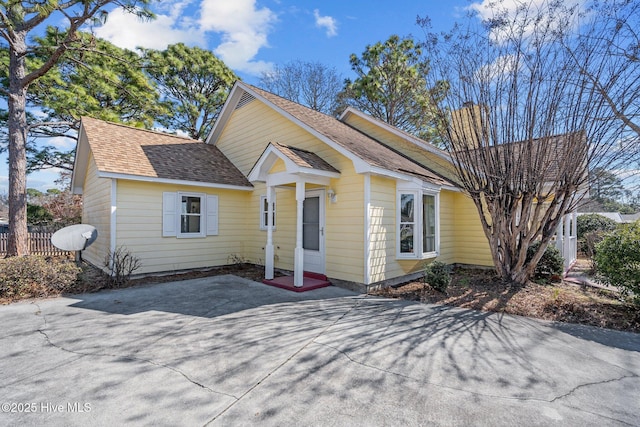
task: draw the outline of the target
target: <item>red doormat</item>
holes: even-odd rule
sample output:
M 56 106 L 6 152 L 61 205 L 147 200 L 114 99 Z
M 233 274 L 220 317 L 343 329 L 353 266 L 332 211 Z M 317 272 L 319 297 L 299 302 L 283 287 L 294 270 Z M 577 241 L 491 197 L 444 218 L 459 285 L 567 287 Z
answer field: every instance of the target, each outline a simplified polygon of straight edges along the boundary
M 331 285 L 326 276 L 321 274 L 310 272 L 304 272 L 303 277 L 303 286 L 299 287 L 294 287 L 294 276 L 281 276 L 270 280 L 264 279 L 263 282 L 268 285 L 296 292 L 304 292 L 329 286 Z

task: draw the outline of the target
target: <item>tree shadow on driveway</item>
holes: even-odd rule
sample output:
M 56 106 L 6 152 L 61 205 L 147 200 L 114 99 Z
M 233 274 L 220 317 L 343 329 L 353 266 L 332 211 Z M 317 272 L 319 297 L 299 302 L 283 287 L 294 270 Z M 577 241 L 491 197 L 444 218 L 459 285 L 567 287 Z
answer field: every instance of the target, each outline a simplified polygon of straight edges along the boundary
M 297 294 L 229 275 L 74 296 L 40 303 L 42 323 L 29 339 L 45 339 L 50 346 L 33 352 L 12 351 L 12 366 L 62 351 L 78 359 L 63 370 L 49 371 L 44 362 L 23 375 L 7 374 L 7 396 L 22 396 L 20 390 L 38 390 L 42 398 L 67 392 L 101 404 L 91 415 L 102 419 L 108 409 L 113 422 L 155 423 L 168 420 L 201 426 L 213 420 L 221 425 L 250 424 L 261 420 L 271 425 L 302 424 L 361 424 L 490 424 L 477 416 L 500 412 L 502 424 L 526 421 L 526 415 L 538 416 L 540 405 L 550 405 L 577 420 L 590 420 L 594 412 L 613 419 L 631 420 L 640 410 L 632 395 L 626 397 L 620 378 L 638 383 L 640 368 L 637 354 L 566 333 L 552 324 L 513 316 L 359 295 L 333 287 Z M 585 388 L 590 400 L 606 402 L 614 395 L 619 408 L 595 407 L 588 416 L 562 406 L 563 399 Z M 610 387 L 601 391 L 595 385 L 602 383 Z M 184 411 L 183 401 L 190 401 L 189 411 Z M 448 412 L 447 420 L 433 417 Z

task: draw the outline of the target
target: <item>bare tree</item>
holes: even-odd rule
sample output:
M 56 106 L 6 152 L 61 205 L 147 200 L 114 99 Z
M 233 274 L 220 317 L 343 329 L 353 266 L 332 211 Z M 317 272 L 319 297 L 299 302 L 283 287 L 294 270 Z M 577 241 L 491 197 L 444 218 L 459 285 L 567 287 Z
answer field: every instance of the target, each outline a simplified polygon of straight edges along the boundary
M 598 95 L 602 97 L 609 107 L 614 118 L 623 122 L 625 126 L 635 134 L 634 142 L 637 144 L 640 133 L 640 2 L 625 0 L 612 0 L 605 2 L 594 1 L 584 13 L 577 14 L 573 27 L 560 28 L 565 33 L 562 42 L 577 69 L 586 76 L 586 82 L 591 85 Z M 575 36 L 569 32 L 576 27 L 578 32 Z
M 281 66 L 276 66 L 272 71 L 262 74 L 260 84 L 264 89 L 295 102 L 305 105 L 314 110 L 328 114 L 334 114 L 337 104 L 337 97 L 342 88 L 342 79 L 335 69 L 318 62 L 307 62 L 298 60 L 287 63 Z
M 483 21 L 478 20 L 476 15 L 469 16 L 466 26 L 459 26 L 443 37 L 428 32 L 426 46 L 431 51 L 432 78 L 449 82 L 450 90 L 438 104 L 442 119 L 450 123 L 442 135 L 452 159 L 459 184 L 474 202 L 490 246 L 497 273 L 502 279 L 524 284 L 529 280 L 564 215 L 573 210 L 588 191 L 588 170 L 605 164 L 612 166 L 628 160 L 626 151 L 618 150 L 623 124 L 612 119 L 612 109 L 590 78 L 576 66 L 575 59 L 564 47 L 574 35 L 566 29 L 576 29 L 576 18 L 582 11 L 564 6 L 564 2 L 550 1 L 540 5 L 524 4 L 515 10 L 504 7 L 502 2 L 493 2 L 491 8 L 483 11 Z M 527 259 L 527 249 L 535 239 L 542 242 L 532 259 Z M 419 22 L 428 29 L 428 19 Z
M 52 0 L 44 2 L 35 0 L 26 1 L 0 0 L 0 35 L 9 46 L 9 79 L 8 89 L 1 91 L 7 96 L 8 112 L 7 122 L 9 145 L 9 228 L 7 256 L 20 256 L 28 254 L 28 238 L 26 213 L 26 152 L 28 128 L 26 112 L 28 90 L 30 85 L 50 71 L 69 48 L 82 42 L 76 33 L 88 21 L 103 19 L 108 15 L 105 7 L 111 5 L 120 6 L 141 16 L 152 16 L 148 10 L 138 8 L 147 4 L 151 0 L 74 0 L 62 1 Z M 51 47 L 48 55 L 36 64 L 27 64 L 27 57 L 31 49 L 29 36 L 37 29 L 42 27 L 47 20 L 58 22 L 66 22 L 67 26 L 57 44 Z

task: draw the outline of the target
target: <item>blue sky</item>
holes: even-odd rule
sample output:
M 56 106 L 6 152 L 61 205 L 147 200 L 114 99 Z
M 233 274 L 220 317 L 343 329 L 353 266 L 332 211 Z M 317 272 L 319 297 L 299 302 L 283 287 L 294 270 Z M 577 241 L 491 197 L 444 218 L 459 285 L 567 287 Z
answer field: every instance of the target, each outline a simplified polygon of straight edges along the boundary
M 139 47 L 161 49 L 178 42 L 211 50 L 229 66 L 244 80 L 252 84 L 258 84 L 261 73 L 292 60 L 315 61 L 334 67 L 343 78 L 352 77 L 349 62 L 350 53 L 361 54 L 367 45 L 386 40 L 392 34 L 403 36 L 412 35 L 419 39 L 423 36 L 422 29 L 416 25 L 416 16 L 430 16 L 434 30 L 446 31 L 471 8 L 482 15 L 487 11 L 482 7 L 491 4 L 493 0 L 397 0 L 393 1 L 369 0 L 311 1 L 289 0 L 160 0 L 152 5 L 157 18 L 151 21 L 141 21 L 134 16 L 117 9 L 111 12 L 105 25 L 92 29 L 97 36 L 104 38 L 121 47 L 132 49 Z M 27 186 L 44 191 L 55 186 L 54 180 L 58 178 L 58 172 L 54 170 L 35 172 L 28 176 Z M 8 183 L 7 153 L 0 155 L 0 194 L 7 192 Z M 57 137 L 47 143 L 65 150 L 73 149 L 75 141 Z M 515 8 L 522 0 L 504 0 L 503 6 Z M 545 0 L 529 0 L 536 4 Z M 587 0 L 571 0 L 581 4 Z
M 119 10 L 112 10 L 105 25 L 94 30 L 97 35 L 121 47 L 132 49 L 139 47 L 162 49 L 179 42 L 208 49 L 214 52 L 244 80 L 257 85 L 260 74 L 274 66 L 293 60 L 316 61 L 334 67 L 345 78 L 350 76 L 349 57 L 351 53 L 361 54 L 367 45 L 386 40 L 391 34 L 422 36 L 422 30 L 416 24 L 416 16 L 430 16 L 436 29 L 448 30 L 469 4 L 468 0 L 438 1 L 402 0 L 388 1 L 366 0 L 316 1 L 272 0 L 162 0 L 152 5 L 157 17 L 154 21 L 144 22 Z M 53 182 L 58 176 L 57 170 L 35 172 L 28 176 L 27 186 L 44 191 L 55 186 Z M 6 193 L 8 188 L 8 171 L 5 154 L 0 155 L 0 193 Z M 48 142 L 65 150 L 73 148 L 75 141 L 59 138 Z

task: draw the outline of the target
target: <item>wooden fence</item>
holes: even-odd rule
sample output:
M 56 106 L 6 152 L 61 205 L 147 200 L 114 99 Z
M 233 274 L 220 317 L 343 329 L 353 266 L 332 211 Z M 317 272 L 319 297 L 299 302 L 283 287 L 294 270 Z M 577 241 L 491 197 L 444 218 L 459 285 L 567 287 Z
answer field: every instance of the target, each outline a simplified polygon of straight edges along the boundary
M 36 255 L 51 256 L 68 254 L 68 251 L 63 251 L 55 247 L 51 242 L 51 237 L 53 233 L 50 232 L 46 233 L 29 233 L 30 253 Z M 8 233 L 0 233 L 0 257 L 5 255 L 7 250 L 8 237 Z

